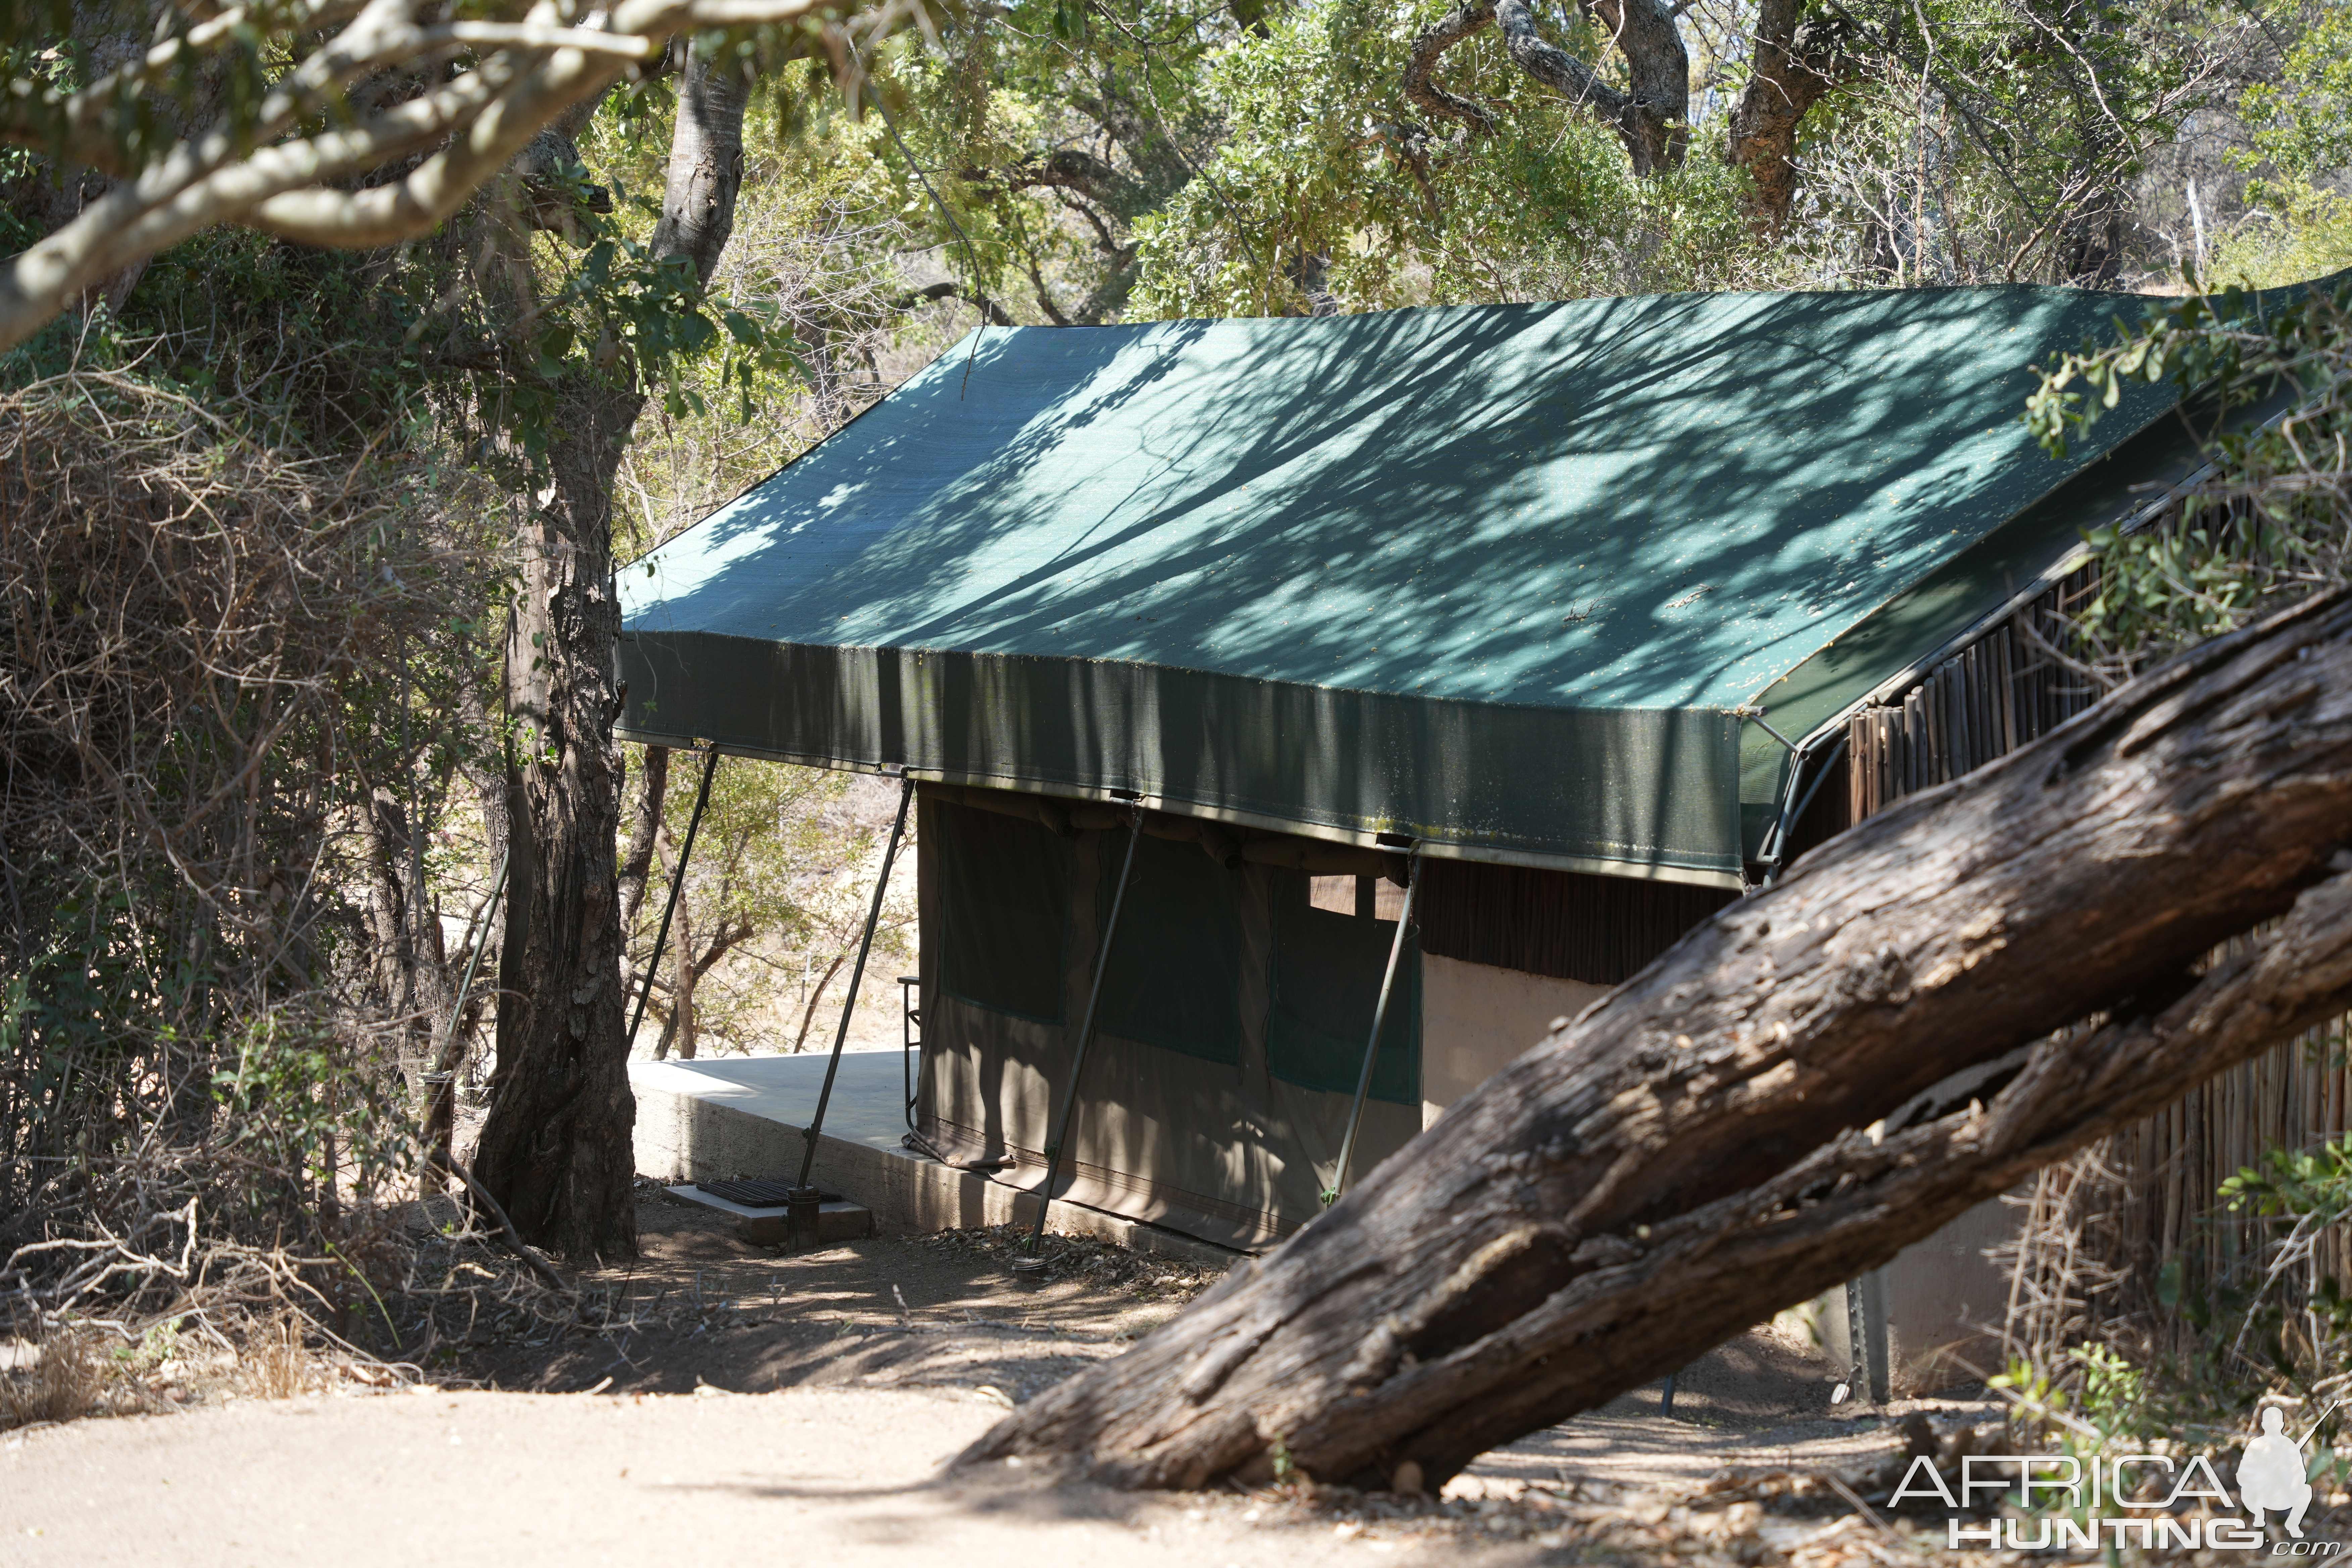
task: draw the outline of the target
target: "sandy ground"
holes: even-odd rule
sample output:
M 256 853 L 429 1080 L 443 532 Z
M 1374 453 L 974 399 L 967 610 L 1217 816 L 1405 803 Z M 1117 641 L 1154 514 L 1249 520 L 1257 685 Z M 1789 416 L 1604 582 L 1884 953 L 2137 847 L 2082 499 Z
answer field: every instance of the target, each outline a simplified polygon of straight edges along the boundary
M 995 1400 L 954 1390 L 797 1386 L 761 1395 L 546 1394 L 476 1392 L 318 1395 L 48 1428 L 0 1439 L 0 1563 L 33 1565 L 178 1564 L 477 1564 L 810 1561 L 843 1564 L 951 1562 L 958 1568 L 1035 1568 L 1039 1564 L 1535 1563 L 1595 1560 L 1545 1527 L 1538 1506 L 1557 1493 L 1518 1492 L 1513 1475 L 1570 1472 L 1632 1479 L 1662 1458 L 1711 1472 L 1727 1465 L 1831 1461 L 1885 1449 L 1885 1431 L 1857 1422 L 1835 1437 L 1757 1444 L 1702 1429 L 1660 1434 L 1654 1416 L 1593 1416 L 1489 1458 L 1454 1485 L 1452 1507 L 1368 1524 L 1346 1506 L 1281 1506 L 1248 1494 L 1128 1495 L 995 1465 L 977 1475 L 940 1479 L 940 1466 L 1003 1414 Z M 1787 1523 L 1793 1536 L 1818 1531 L 1818 1519 Z
M 540 1343 L 442 1347 L 429 1391 L 342 1391 L 34 1429 L 0 1437 L 0 1564 L 501 1563 L 694 1561 L 867 1563 L 1219 1564 L 1650 1561 L 1653 1552 L 1595 1547 L 1639 1525 L 1698 1536 L 1745 1506 L 1743 1545 L 1720 1561 L 1756 1562 L 1754 1504 L 1723 1500 L 1713 1515 L 1672 1508 L 1673 1500 L 1727 1473 L 1861 1466 L 1891 1450 L 1890 1413 L 1830 1407 L 1828 1369 L 1767 1336 L 1744 1336 L 1684 1374 L 1675 1420 L 1661 1419 L 1654 1389 L 1486 1457 L 1435 1504 L 1334 1492 L 1131 1496 L 1052 1479 L 1029 1466 L 943 1479 L 941 1465 L 1016 1402 L 1150 1331 L 1213 1279 L 1195 1269 L 1069 1243 L 1058 1277 L 1030 1286 L 1003 1269 L 1000 1237 L 887 1237 L 792 1257 L 740 1243 L 724 1216 L 648 1193 L 640 1210 L 646 1255 L 625 1275 L 631 1328 Z M 1852 1524 L 1802 1510 L 1770 1528 L 1797 1540 Z
M 986 1429 L 1002 1409 L 982 1396 L 898 1390 L 799 1388 L 763 1396 L 446 1394 L 305 1400 L 77 1426 L 26 1436 L 0 1458 L 0 1562 L 30 1564 L 190 1563 L 483 1563 L 814 1561 L 842 1565 L 940 1561 L 963 1568 L 1031 1568 L 1040 1561 L 1171 1564 L 1364 1562 L 1366 1549 L 1312 1524 L 1276 1525 L 1179 1499 L 1130 1497 L 1002 1473 L 958 1482 L 934 1479 L 940 1463 Z M 1481 1553 L 1496 1563 L 1538 1560 L 1542 1548 L 1522 1543 Z M 1440 1542 L 1380 1554 L 1411 1562 Z

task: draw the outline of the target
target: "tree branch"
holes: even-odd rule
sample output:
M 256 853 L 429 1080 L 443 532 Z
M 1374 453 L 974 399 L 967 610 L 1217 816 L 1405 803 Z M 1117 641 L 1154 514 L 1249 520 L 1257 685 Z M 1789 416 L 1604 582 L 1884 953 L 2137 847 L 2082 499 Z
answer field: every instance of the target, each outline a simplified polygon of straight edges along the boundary
M 968 172 L 966 177 L 982 181 L 999 178 L 1008 191 L 1049 187 L 1076 193 L 1125 218 L 1131 218 L 1150 205 L 1148 195 L 1132 180 L 1110 163 L 1081 149 L 1063 149 L 1005 170 L 1000 176 L 984 170 Z
M 1415 37 L 1402 81 L 1407 98 L 1429 113 L 1467 124 L 1474 135 L 1487 135 L 1498 129 L 1493 112 L 1484 105 L 1449 91 L 1436 84 L 1432 74 L 1445 51 L 1493 24 L 1496 16 L 1492 0 L 1477 0 L 1457 5 Z
M 677 118 L 661 213 L 652 243 L 656 255 L 684 257 L 692 263 L 700 284 L 707 287 L 731 232 L 743 163 L 742 121 L 751 83 L 740 67 L 731 61 L 714 70 L 705 50 L 692 51 L 679 85 Z
M 226 10 L 67 100 L 46 97 L 25 80 L 13 81 L 0 137 L 117 174 L 120 183 L 72 220 L 0 267 L 0 349 L 17 343 L 100 280 L 204 228 L 228 222 L 320 246 L 371 249 L 423 234 L 445 219 L 527 146 L 541 129 L 600 93 L 626 68 L 658 57 L 678 32 L 790 22 L 839 8 L 845 0 L 623 0 L 601 28 L 555 27 L 534 6 L 518 24 L 480 17 L 424 29 L 412 24 L 405 0 L 370 0 L 341 32 L 280 78 L 247 121 L 226 117 L 133 172 L 98 129 L 132 99 L 184 67 L 192 53 L 236 36 L 244 13 Z M 334 101 L 368 73 L 473 47 L 493 50 L 478 66 L 428 92 L 351 125 L 254 148 Z M 329 183 L 382 168 L 438 145 L 421 165 L 392 184 L 348 192 Z M 334 20 L 354 9 L 338 3 L 313 5 L 300 20 L 306 27 Z
M 1591 7 L 1626 59 L 1632 91 L 1623 91 L 1603 79 L 1592 67 L 1543 37 L 1527 0 L 1477 0 L 1457 5 L 1417 35 L 1401 83 L 1409 99 L 1432 114 L 1465 122 L 1475 135 L 1491 134 L 1498 126 L 1493 110 L 1438 87 L 1432 73 L 1444 52 L 1492 24 L 1499 28 L 1509 58 L 1526 74 L 1550 88 L 1618 134 L 1637 174 L 1651 175 L 1681 163 L 1687 145 L 1688 58 L 1671 9 L 1657 0 L 1595 0 Z
M 1496 0 L 1495 17 L 1511 58 L 1528 74 L 1547 84 L 1604 123 L 1621 131 L 1632 101 L 1629 96 L 1601 79 L 1591 66 L 1542 38 L 1526 0 Z
M 962 299 L 981 310 L 983 319 L 992 325 L 1010 327 L 1017 324 L 992 299 L 982 292 L 967 289 L 955 281 L 943 281 L 924 286 L 896 296 L 890 301 L 891 308 L 898 310 L 911 310 L 919 304 L 950 298 Z

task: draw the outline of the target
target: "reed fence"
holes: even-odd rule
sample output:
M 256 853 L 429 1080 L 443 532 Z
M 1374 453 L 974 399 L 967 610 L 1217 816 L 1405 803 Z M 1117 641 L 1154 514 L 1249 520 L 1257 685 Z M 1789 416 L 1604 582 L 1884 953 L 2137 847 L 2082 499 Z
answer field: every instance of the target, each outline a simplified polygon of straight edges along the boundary
M 2259 1216 L 2231 1212 L 2216 1196 L 2221 1184 L 2273 1147 L 2302 1149 L 2345 1135 L 2347 1124 L 2347 1024 L 2340 1019 L 2213 1079 L 2163 1112 L 2115 1136 L 2068 1171 L 2047 1176 L 2022 1207 L 2025 1229 L 2051 1226 L 2058 1258 L 2026 1258 L 2023 1267 L 2060 1271 L 2072 1285 L 2021 1280 L 2018 1293 L 2053 1301 L 2092 1293 L 2112 1313 L 2139 1312 L 2218 1289 L 2251 1285 L 2269 1260 L 2273 1233 Z M 2071 625 L 2099 585 L 2095 565 L 2070 574 L 1937 667 L 1896 700 L 1862 709 L 1849 720 L 1844 822 L 1857 821 L 1909 795 L 1955 778 L 2048 732 L 2098 700 L 2095 683 L 2067 658 Z M 2317 1237 L 2308 1258 L 2272 1287 L 2286 1306 L 2303 1308 L 2325 1279 L 2352 1289 L 2352 1237 L 2337 1226 Z

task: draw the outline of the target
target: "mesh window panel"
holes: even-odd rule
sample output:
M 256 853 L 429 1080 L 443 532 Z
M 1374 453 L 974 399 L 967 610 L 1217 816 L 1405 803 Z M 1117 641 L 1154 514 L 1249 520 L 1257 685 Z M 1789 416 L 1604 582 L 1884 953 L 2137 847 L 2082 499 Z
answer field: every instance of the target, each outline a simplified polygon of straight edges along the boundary
M 1191 843 L 1146 837 L 1137 845 L 1134 868 L 1103 986 L 1100 1031 L 1223 1065 L 1239 1065 L 1242 1042 L 1239 994 L 1243 931 L 1238 901 L 1244 880 Z M 1127 847 L 1124 833 L 1106 835 L 1097 909 L 1106 923 Z
M 1063 963 L 1069 909 L 1073 856 L 1070 843 L 1040 824 L 990 811 L 940 803 L 933 806 L 932 829 L 941 879 L 942 942 L 940 983 L 946 991 L 966 1002 L 1043 1022 L 1063 1022 Z
M 1275 1076 L 1303 1087 L 1353 1095 L 1395 929 L 1394 921 L 1341 915 L 1312 906 L 1306 876 L 1287 873 L 1276 881 L 1274 929 L 1274 993 L 1267 1034 L 1268 1066 Z M 1420 969 L 1417 952 L 1411 942 L 1402 959 L 1376 1058 L 1370 1092 L 1372 1099 L 1409 1105 L 1419 1104 Z
M 1693 928 L 1740 897 L 1728 890 L 1657 881 L 1448 859 L 1424 860 L 1418 923 L 1423 950 L 1434 955 L 1587 983 L 1613 985 L 1636 973 Z

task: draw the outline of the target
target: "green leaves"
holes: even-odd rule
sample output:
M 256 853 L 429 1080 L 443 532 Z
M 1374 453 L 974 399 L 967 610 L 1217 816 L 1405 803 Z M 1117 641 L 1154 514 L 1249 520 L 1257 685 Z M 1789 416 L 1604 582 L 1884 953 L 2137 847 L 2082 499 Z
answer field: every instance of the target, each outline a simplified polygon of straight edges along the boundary
M 2335 1224 L 2352 1212 L 2352 1137 L 2346 1137 L 2305 1152 L 2273 1147 L 2265 1150 L 2256 1165 L 2243 1168 L 2221 1184 L 2220 1195 L 2230 1209 L 2273 1217 L 2311 1220 L 2321 1225 Z
M 1047 11 L 1047 28 L 1053 37 L 1066 42 L 1079 42 L 1087 37 L 1087 8 L 1082 0 L 1052 0 Z
M 2126 664 L 2234 628 L 2295 596 L 2352 576 L 2352 286 L 2316 289 L 2257 297 L 2234 289 L 2154 307 L 2137 329 L 2116 323 L 2116 342 L 2062 355 L 2042 370 L 2022 418 L 2046 450 L 2063 456 L 2072 437 L 2089 429 L 2135 385 L 2176 383 L 2205 429 L 2213 469 L 2150 525 L 2137 531 L 2105 527 L 2085 535 L 2103 569 L 2097 595 L 2080 618 L 2086 636 Z M 2282 405 L 2274 418 L 2234 428 L 2230 421 L 2261 400 Z
M 2244 111 L 2252 132 L 2252 149 L 2240 155 L 2241 165 L 2255 171 L 2266 165 L 2289 181 L 2315 181 L 2352 161 L 2352 12 L 2339 5 L 2321 6 L 2285 56 L 2278 78 L 2252 84 L 2245 96 Z
M 1132 313 L 1168 317 L 1282 314 L 1733 286 L 1767 280 L 1776 261 L 1740 215 L 1738 178 L 1717 157 L 1698 156 L 1663 178 L 1636 179 L 1613 132 L 1512 64 L 1491 31 L 1456 46 L 1444 60 L 1449 89 L 1497 110 L 1497 132 L 1468 139 L 1406 100 L 1401 86 L 1415 34 L 1444 8 L 1405 0 L 1369 5 L 1269 10 L 1267 34 L 1239 36 L 1205 58 L 1199 96 L 1227 130 L 1197 177 L 1137 224 L 1140 272 Z
M 2253 384 L 2280 368 L 2267 337 L 2284 349 L 2301 336 L 2305 302 L 2275 302 L 2265 315 L 2244 290 L 2232 287 L 2214 296 L 2193 293 L 2183 300 L 2152 306 L 2137 328 L 2116 321 L 2116 342 L 2106 346 L 2087 344 L 2037 370 L 2038 386 L 2029 396 L 2023 421 L 2047 453 L 2064 457 L 2071 434 L 2087 433 L 2104 414 L 2116 407 L 2127 384 L 2160 384 L 2169 377 L 2186 390 L 2212 390 L 2236 405 L 2257 395 Z M 2079 380 L 2095 395 L 2087 401 L 2071 387 Z

